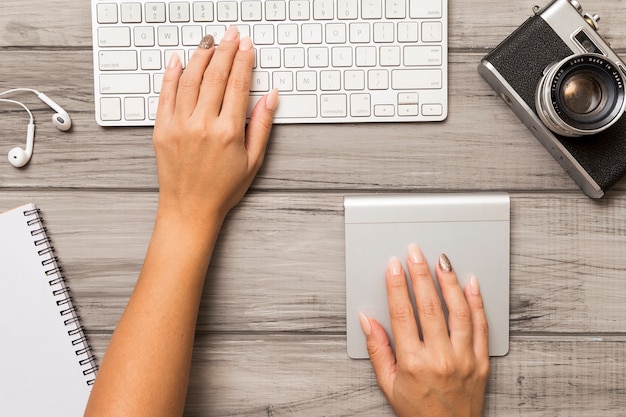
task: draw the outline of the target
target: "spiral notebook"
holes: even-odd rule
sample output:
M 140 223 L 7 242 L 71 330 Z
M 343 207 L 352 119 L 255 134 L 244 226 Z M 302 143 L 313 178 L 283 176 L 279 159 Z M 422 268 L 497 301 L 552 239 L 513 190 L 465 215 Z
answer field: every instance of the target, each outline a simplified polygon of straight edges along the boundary
M 0 416 L 49 416 L 77 417 L 83 415 L 96 371 L 96 363 L 86 339 L 52 246 L 38 209 L 34 204 L 29 204 L 0 214 L 0 286 L 3 290 L 0 305 Z

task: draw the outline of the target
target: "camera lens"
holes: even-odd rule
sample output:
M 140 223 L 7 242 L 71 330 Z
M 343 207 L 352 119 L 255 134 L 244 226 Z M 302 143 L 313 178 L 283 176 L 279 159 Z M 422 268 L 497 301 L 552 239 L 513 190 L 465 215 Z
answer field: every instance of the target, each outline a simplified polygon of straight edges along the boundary
M 591 113 L 599 107 L 603 97 L 603 93 L 601 85 L 591 72 L 584 73 L 580 72 L 572 75 L 563 82 L 562 97 L 563 104 L 566 109 L 576 114 L 583 115 Z
M 626 105 L 624 90 L 624 81 L 618 67 L 602 55 L 594 54 L 584 54 L 571 56 L 547 68 L 537 87 L 536 98 L 537 113 L 545 125 L 558 134 L 565 136 L 579 136 L 595 134 L 606 129 L 618 120 L 623 113 Z

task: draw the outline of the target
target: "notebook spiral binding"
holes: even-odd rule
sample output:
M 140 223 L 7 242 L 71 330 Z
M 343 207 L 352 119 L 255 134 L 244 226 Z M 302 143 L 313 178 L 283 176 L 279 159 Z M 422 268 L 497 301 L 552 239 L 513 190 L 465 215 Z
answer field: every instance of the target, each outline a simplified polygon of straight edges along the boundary
M 29 227 L 33 227 L 30 234 L 35 238 L 34 244 L 38 249 L 38 254 L 41 258 L 41 264 L 49 269 L 44 270 L 50 286 L 64 324 L 67 328 L 67 332 L 74 347 L 78 362 L 82 368 L 83 375 L 87 378 L 86 383 L 91 386 L 95 381 L 95 377 L 98 368 L 95 357 L 92 353 L 91 348 L 84 333 L 84 329 L 81 325 L 77 310 L 73 305 L 70 290 L 66 285 L 62 269 L 58 263 L 58 259 L 54 254 L 54 249 L 47 235 L 47 230 L 43 225 L 43 221 L 39 208 L 31 210 L 27 210 L 23 212 Z

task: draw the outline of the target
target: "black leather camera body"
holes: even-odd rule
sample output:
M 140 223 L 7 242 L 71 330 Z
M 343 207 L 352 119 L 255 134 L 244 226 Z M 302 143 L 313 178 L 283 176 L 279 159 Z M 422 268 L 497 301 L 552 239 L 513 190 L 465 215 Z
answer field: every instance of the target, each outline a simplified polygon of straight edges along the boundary
M 532 16 L 481 61 L 478 68 L 480 74 L 511 108 L 521 120 L 589 197 L 598 198 L 626 174 L 626 128 L 624 82 L 626 78 L 626 66 L 610 47 L 597 33 L 598 16 L 583 13 L 581 5 L 576 0 L 555 0 L 543 9 L 536 7 Z

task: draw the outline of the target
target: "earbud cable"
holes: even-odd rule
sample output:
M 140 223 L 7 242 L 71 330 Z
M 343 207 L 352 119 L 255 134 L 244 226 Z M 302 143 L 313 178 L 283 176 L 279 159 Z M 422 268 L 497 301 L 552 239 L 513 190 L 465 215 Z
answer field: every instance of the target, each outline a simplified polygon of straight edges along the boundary
M 29 114 L 30 118 L 30 124 L 34 124 L 34 118 L 32 112 L 29 110 L 27 106 L 22 103 L 18 101 L 7 99 L 0 99 L 0 102 L 3 102 L 18 105 L 20 106 Z M 1 96 L 3 94 L 1 93 L 0 93 Z

